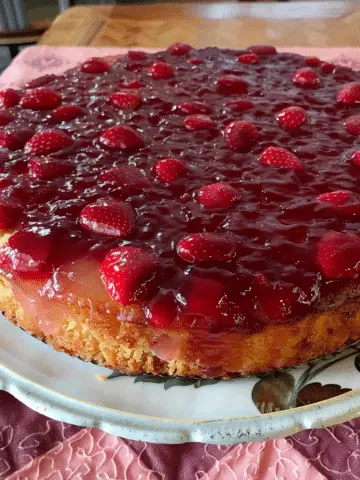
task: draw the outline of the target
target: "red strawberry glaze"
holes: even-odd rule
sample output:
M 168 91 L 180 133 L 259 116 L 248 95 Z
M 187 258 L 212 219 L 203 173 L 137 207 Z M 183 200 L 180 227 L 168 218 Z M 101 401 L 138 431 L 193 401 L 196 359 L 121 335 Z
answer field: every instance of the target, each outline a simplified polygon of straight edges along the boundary
M 61 107 L 51 110 L 24 109 L 16 102 L 0 107 L 12 122 L 1 127 L 0 213 L 3 229 L 20 228 L 0 252 L 1 269 L 24 292 L 31 291 L 34 298 L 42 284 L 42 297 L 38 296 L 39 306 L 48 297 L 62 299 L 65 292 L 114 305 L 135 303 L 144 314 L 142 321 L 163 329 L 187 328 L 203 338 L 208 331 L 236 330 L 257 331 L 268 324 L 296 322 L 317 308 L 320 300 L 359 279 L 356 265 L 342 263 L 343 252 L 350 252 L 355 261 L 360 252 L 358 202 L 360 183 L 359 137 L 348 132 L 344 126 L 349 117 L 360 115 L 359 74 L 341 66 L 329 73 L 317 62 L 297 55 L 282 53 L 266 46 L 235 51 L 210 48 L 202 50 L 177 46 L 167 51 L 152 54 L 130 53 L 110 63 L 93 59 L 77 69 L 30 84 L 32 88 L 44 85 L 61 99 Z M 240 150 L 233 139 L 227 146 L 225 133 L 233 122 L 248 122 L 258 133 L 250 148 Z M 119 108 L 108 99 L 127 88 L 142 99 L 136 108 Z M 290 107 L 306 111 L 306 120 L 293 129 L 294 112 L 284 127 L 276 117 Z M 107 217 L 95 209 L 111 199 L 120 207 Z M 206 118 L 208 128 L 199 128 L 190 120 L 190 129 L 184 127 L 194 115 Z M 334 199 L 339 191 L 350 192 L 341 204 Z M 259 57 L 259 63 L 242 63 L 238 57 L 251 58 Z M 176 165 L 160 163 L 165 159 L 176 159 Z M 123 321 L 133 321 L 131 315 L 123 313 Z M 18 91 L 17 100 L 31 90 Z M 196 261 L 183 258 L 186 250 Z M 91 277 L 92 287 L 83 279 Z

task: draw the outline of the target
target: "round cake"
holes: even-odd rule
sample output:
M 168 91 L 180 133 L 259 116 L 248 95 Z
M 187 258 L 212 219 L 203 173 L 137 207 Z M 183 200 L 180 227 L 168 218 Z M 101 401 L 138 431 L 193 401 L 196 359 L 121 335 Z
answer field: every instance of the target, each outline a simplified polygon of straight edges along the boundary
M 144 373 L 222 378 L 268 371 L 326 355 L 360 338 L 360 78 L 357 72 L 310 57 L 278 52 L 271 46 L 254 46 L 244 50 L 209 48 L 198 50 L 180 42 L 159 53 L 132 52 L 115 58 L 94 58 L 61 75 L 46 75 L 20 88 L 0 91 L 0 218 L 1 238 L 0 261 L 0 307 L 7 319 L 59 350 L 128 374 Z

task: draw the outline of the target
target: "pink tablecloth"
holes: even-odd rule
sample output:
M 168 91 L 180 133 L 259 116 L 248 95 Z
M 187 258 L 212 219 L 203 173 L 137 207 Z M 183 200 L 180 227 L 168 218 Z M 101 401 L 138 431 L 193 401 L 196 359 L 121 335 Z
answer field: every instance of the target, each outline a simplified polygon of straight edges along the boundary
M 239 479 L 254 480 L 351 480 L 360 479 L 360 419 L 330 428 L 305 431 L 286 439 L 229 446 L 204 444 L 164 445 L 130 441 L 104 433 L 94 428 L 83 428 L 52 420 L 29 409 L 7 393 L 0 391 L 0 479 L 39 480 L 86 480 L 133 479 L 160 480 L 190 479 L 203 480 L 235 480 Z M 0 88 L 19 85 L 26 80 L 48 73 L 57 73 L 71 67 L 89 56 L 121 53 L 122 49 L 112 48 L 101 49 L 95 48 L 30 47 L 21 53 L 7 70 L 0 76 Z M 289 49 L 308 55 L 316 55 L 326 60 L 360 69 L 360 49 Z

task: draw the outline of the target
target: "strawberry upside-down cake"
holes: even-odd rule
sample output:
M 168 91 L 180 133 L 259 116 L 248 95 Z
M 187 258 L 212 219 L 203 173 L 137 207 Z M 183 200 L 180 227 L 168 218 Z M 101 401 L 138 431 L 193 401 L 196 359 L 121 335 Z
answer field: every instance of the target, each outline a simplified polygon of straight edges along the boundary
M 132 52 L 115 58 L 93 58 L 60 76 L 48 75 L 30 82 L 19 90 L 7 89 L 0 92 L 0 226 L 1 230 L 0 269 L 0 307 L 8 319 L 56 349 L 128 374 L 146 373 L 206 377 L 225 377 L 269 371 L 324 355 L 360 338 L 360 75 L 350 69 L 298 55 L 279 53 L 271 46 L 254 46 L 242 51 L 208 48 L 200 51 L 180 42 L 159 53 Z

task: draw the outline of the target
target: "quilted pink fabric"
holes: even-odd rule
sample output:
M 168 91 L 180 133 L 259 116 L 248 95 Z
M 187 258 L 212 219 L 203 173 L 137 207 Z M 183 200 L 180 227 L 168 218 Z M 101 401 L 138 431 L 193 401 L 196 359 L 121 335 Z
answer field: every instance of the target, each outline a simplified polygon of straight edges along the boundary
M 204 444 L 164 445 L 130 441 L 104 433 L 94 428 L 83 428 L 52 420 L 29 409 L 6 392 L 0 392 L 0 480 L 51 480 L 108 480 L 113 479 L 132 480 L 136 479 L 153 480 L 193 479 L 198 480 L 325 480 L 351 480 L 360 479 L 360 419 L 330 428 L 305 431 L 285 439 L 228 446 Z M 77 64 L 82 60 L 91 56 L 119 54 L 125 51 L 117 48 L 88 48 L 30 47 L 22 52 L 0 78 L 0 88 L 19 85 L 25 81 L 47 73 L 58 73 Z M 360 49 L 297 49 L 287 49 L 307 55 L 316 55 L 326 60 L 360 69 Z

